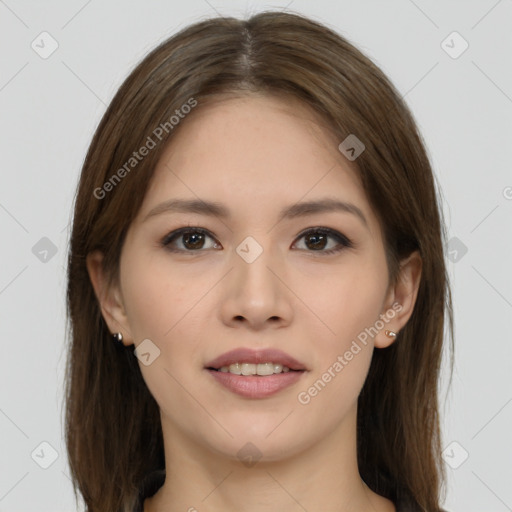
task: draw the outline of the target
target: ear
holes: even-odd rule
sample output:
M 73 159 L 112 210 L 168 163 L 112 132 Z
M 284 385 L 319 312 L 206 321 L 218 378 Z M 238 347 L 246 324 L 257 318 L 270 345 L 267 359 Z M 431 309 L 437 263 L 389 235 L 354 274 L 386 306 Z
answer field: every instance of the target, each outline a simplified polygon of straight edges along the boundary
M 419 251 L 415 251 L 399 263 L 399 274 L 395 283 L 390 284 L 385 304 L 385 308 L 381 317 L 388 320 L 384 327 L 379 331 L 374 340 L 376 348 L 386 348 L 394 342 L 396 337 L 386 335 L 386 330 L 394 332 L 398 335 L 399 331 L 404 327 L 411 316 L 413 312 L 421 279 L 422 261 Z
M 133 344 L 133 338 L 131 333 L 122 298 L 122 295 L 118 285 L 109 285 L 103 267 L 103 254 L 99 251 L 95 251 L 88 254 L 86 258 L 86 264 L 90 279 L 100 306 L 103 317 L 111 333 L 121 332 L 123 336 L 123 344 L 127 346 Z

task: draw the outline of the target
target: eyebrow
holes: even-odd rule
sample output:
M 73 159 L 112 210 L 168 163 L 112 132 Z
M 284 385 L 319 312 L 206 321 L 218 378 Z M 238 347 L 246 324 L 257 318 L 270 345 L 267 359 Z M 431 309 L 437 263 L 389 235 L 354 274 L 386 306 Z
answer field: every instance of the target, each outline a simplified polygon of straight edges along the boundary
M 278 222 L 285 219 L 289 220 L 314 214 L 321 213 L 325 213 L 338 211 L 352 214 L 358 217 L 367 228 L 368 222 L 361 209 L 354 204 L 327 197 L 311 201 L 296 203 L 281 210 L 278 217 Z M 226 219 L 231 217 L 229 209 L 224 205 L 218 202 L 209 201 L 198 199 L 170 199 L 159 204 L 150 211 L 145 217 L 143 222 L 154 216 L 166 213 L 194 213 Z

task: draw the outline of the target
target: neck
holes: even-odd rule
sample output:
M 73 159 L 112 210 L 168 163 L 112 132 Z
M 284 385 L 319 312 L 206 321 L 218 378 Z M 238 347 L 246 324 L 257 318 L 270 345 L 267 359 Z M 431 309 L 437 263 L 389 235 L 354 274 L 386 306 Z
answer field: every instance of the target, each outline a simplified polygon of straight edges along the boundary
M 307 510 L 326 510 L 340 512 L 395 512 L 394 505 L 388 500 L 372 492 L 360 478 L 357 463 L 356 438 L 357 405 L 346 417 L 338 429 L 325 435 L 314 445 L 298 450 L 286 457 L 275 456 L 273 460 L 268 460 L 263 453 L 257 462 L 228 457 L 201 445 L 187 433 L 180 430 L 167 418 L 162 415 L 166 468 L 166 479 L 164 484 L 154 496 L 145 501 L 144 512 L 217 512 L 229 510 L 243 510 L 247 512 L 291 512 Z M 241 447 L 248 443 L 245 439 L 233 444 Z M 251 449 L 247 447 L 247 453 L 251 454 Z M 252 449 L 257 460 L 256 449 Z

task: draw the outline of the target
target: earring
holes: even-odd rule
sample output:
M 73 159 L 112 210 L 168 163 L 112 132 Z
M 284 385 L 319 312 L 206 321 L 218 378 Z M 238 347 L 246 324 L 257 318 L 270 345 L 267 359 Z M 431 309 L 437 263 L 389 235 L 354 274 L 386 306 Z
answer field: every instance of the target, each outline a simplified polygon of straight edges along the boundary
M 114 344 L 118 347 L 120 348 L 123 347 L 123 338 L 122 333 L 118 332 L 119 333 L 114 333 L 112 336 Z
M 387 330 L 385 330 L 385 335 L 390 338 L 396 338 L 397 335 L 398 334 L 393 331 Z

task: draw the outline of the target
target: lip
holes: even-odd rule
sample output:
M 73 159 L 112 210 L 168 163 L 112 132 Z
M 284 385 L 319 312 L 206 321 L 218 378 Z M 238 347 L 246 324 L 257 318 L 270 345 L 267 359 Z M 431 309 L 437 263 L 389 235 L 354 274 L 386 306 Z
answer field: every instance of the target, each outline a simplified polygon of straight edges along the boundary
M 219 356 L 205 365 L 206 369 L 212 368 L 219 369 L 223 366 L 228 366 L 235 363 L 247 363 L 256 364 L 270 362 L 286 366 L 292 370 L 308 370 L 304 364 L 298 361 L 290 355 L 278 349 L 274 349 L 270 348 L 257 350 L 248 348 L 238 348 L 227 352 Z
M 237 375 L 229 373 L 225 373 L 215 370 L 205 369 L 218 383 L 222 385 L 230 391 L 234 393 L 247 398 L 256 399 L 269 397 L 294 384 L 307 372 L 305 371 L 293 371 L 265 376 L 250 375 L 250 376 Z

